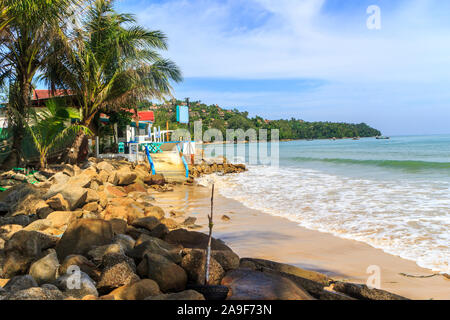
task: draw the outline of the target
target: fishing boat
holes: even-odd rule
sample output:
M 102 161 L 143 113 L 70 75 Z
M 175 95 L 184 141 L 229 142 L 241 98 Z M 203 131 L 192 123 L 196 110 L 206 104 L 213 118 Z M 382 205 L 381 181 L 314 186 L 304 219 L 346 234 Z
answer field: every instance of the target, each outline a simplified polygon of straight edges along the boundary
M 391 137 L 383 136 L 377 136 L 376 139 L 379 140 L 389 140 L 390 138 Z

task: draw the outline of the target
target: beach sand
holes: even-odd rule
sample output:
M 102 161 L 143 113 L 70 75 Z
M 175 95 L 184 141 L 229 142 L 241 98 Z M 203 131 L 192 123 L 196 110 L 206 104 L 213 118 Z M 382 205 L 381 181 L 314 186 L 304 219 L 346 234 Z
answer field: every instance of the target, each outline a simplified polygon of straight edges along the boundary
M 260 211 L 249 209 L 238 202 L 221 196 L 216 192 L 214 203 L 214 237 L 222 239 L 242 258 L 247 257 L 266 259 L 294 265 L 306 269 L 324 273 L 336 280 L 341 280 L 365 284 L 370 274 L 366 273 L 368 267 L 374 265 L 379 266 L 381 270 L 381 289 L 395 293 L 411 299 L 450 299 L 450 281 L 441 275 L 430 278 L 411 278 L 400 275 L 400 273 L 421 276 L 434 275 L 432 271 L 418 266 L 415 262 L 403 259 L 386 253 L 361 242 L 344 239 L 328 234 L 306 229 L 284 218 L 273 216 Z M 203 227 L 196 231 L 207 232 L 207 215 L 210 209 L 210 189 L 202 186 L 175 186 L 174 192 L 156 193 L 156 204 L 164 208 L 167 213 L 174 210 L 187 212 L 185 217 L 196 217 L 198 225 Z M 224 221 L 220 218 L 224 215 L 230 217 L 230 221 Z

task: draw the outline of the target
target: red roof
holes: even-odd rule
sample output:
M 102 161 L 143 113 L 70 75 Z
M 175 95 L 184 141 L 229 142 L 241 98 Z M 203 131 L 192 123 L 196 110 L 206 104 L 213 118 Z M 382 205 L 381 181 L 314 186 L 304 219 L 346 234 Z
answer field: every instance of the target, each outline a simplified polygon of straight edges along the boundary
M 51 90 L 34 90 L 32 100 L 42 100 L 49 99 L 53 97 L 60 97 L 65 96 L 72 95 L 72 91 L 68 90 L 55 90 L 53 95 Z
M 138 111 L 139 121 L 147 121 L 154 122 L 155 118 L 154 113 L 153 111 Z M 109 117 L 105 114 L 102 113 L 99 117 L 104 118 L 108 119 Z M 127 111 L 134 114 L 134 110 L 132 109 L 127 110 Z M 135 119 L 134 115 L 133 118 Z

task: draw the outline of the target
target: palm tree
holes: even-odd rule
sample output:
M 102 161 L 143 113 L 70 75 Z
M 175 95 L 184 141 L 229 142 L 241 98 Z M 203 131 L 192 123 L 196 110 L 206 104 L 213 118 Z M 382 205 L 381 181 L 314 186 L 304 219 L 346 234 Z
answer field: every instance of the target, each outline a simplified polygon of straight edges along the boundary
M 8 82 L 11 86 L 9 107 L 15 112 L 11 112 L 9 125 L 13 127 L 13 151 L 4 166 L 18 165 L 20 158 L 19 152 L 21 148 L 24 131 L 24 118 L 31 103 L 32 82 L 40 69 L 48 63 L 54 53 L 52 46 L 53 40 L 64 36 L 62 31 L 66 26 L 73 7 L 82 0 L 0 0 L 0 84 Z M 14 114 L 20 114 L 20 117 L 15 117 Z
M 76 123 L 72 124 L 70 123 L 73 119 L 78 120 L 80 119 L 80 114 L 79 109 L 64 107 L 65 103 L 61 103 L 62 101 L 54 99 L 49 101 L 44 109 L 37 112 L 31 108 L 30 112 L 31 116 L 31 121 L 25 122 L 26 126 L 32 137 L 35 145 L 40 155 L 40 169 L 43 170 L 47 167 L 47 158 L 51 149 L 58 143 L 62 141 L 71 134 L 78 134 L 78 132 L 83 132 L 86 134 L 91 134 L 90 130 L 86 127 Z
M 85 126 L 90 127 L 95 116 L 100 110 L 117 109 L 135 105 L 138 101 L 148 97 L 155 98 L 161 98 L 165 96 L 171 96 L 171 89 L 170 81 L 180 82 L 182 78 L 180 70 L 172 61 L 162 58 L 156 50 L 167 50 L 167 38 L 161 31 L 149 31 L 137 25 L 134 17 L 129 14 L 120 14 L 113 10 L 114 0 L 96 0 L 88 9 L 81 27 L 74 29 L 65 52 L 48 67 L 45 73 L 45 79 L 50 84 L 54 84 L 59 88 L 71 90 L 75 97 L 81 109 L 82 115 L 80 123 Z M 80 131 L 69 154 L 69 162 L 75 162 L 81 160 L 88 151 L 80 147 L 85 144 L 86 134 Z

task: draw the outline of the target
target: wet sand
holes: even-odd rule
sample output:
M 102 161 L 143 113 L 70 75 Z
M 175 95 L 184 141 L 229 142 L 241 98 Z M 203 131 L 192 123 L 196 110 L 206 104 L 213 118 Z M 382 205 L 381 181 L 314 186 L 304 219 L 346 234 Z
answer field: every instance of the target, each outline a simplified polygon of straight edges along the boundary
M 214 201 L 215 215 L 214 237 L 222 239 L 241 257 L 261 258 L 294 265 L 306 269 L 324 273 L 337 280 L 342 280 L 358 283 L 365 283 L 370 275 L 366 272 L 368 267 L 375 265 L 381 268 L 381 289 L 404 296 L 411 299 L 450 299 L 450 281 L 441 275 L 430 278 L 411 278 L 400 275 L 400 273 L 419 276 L 427 276 L 435 274 L 430 270 L 419 267 L 415 262 L 385 253 L 364 243 L 340 238 L 328 234 L 306 229 L 284 218 L 272 216 L 263 212 L 247 208 L 237 201 L 222 197 L 217 191 Z M 155 194 L 158 204 L 168 212 L 172 210 L 186 211 L 185 217 L 196 217 L 198 225 L 203 226 L 196 231 L 207 232 L 207 215 L 210 210 L 210 189 L 202 186 L 176 186 L 174 192 L 160 193 Z M 230 221 L 224 221 L 220 218 L 224 215 L 231 217 Z

